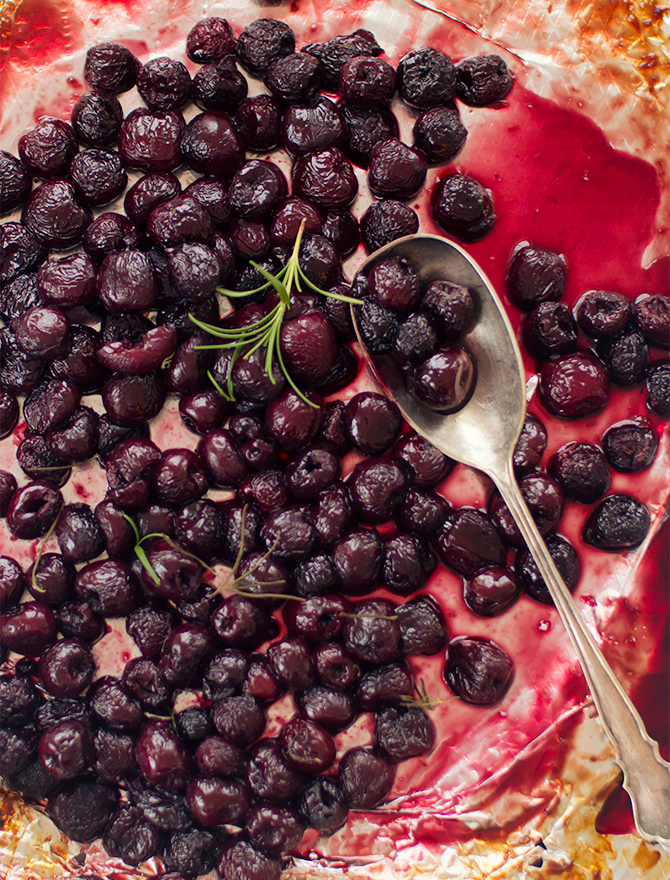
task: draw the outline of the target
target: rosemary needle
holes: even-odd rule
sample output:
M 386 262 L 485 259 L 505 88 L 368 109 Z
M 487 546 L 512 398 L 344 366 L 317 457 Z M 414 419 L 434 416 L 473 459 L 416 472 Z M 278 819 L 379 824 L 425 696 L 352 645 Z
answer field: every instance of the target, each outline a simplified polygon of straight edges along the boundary
M 265 351 L 264 368 L 272 383 L 276 384 L 273 369 L 276 363 L 289 384 L 301 399 L 314 408 L 318 405 L 307 398 L 294 381 L 287 369 L 282 356 L 280 341 L 281 327 L 290 306 L 291 295 L 294 290 L 301 293 L 303 284 L 322 296 L 354 304 L 362 304 L 359 299 L 321 289 L 311 282 L 302 269 L 299 262 L 299 252 L 305 226 L 304 219 L 299 229 L 291 255 L 282 269 L 275 276 L 251 260 L 251 265 L 265 278 L 265 283 L 251 291 L 235 291 L 219 288 L 218 292 L 231 299 L 242 298 L 275 288 L 279 300 L 269 313 L 254 323 L 239 328 L 230 328 L 203 323 L 189 313 L 190 320 L 202 330 L 221 341 L 213 344 L 196 346 L 196 350 L 229 349 L 232 353 L 227 369 L 226 388 L 208 371 L 208 376 L 219 393 L 228 400 L 234 400 L 232 368 L 239 357 L 249 358 L 256 351 Z

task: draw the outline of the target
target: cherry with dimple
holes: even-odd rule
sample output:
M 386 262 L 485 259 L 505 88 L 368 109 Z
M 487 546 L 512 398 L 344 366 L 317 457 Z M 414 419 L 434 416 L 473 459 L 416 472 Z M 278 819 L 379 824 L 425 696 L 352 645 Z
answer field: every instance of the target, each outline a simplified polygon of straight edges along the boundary
M 511 685 L 515 666 L 510 656 L 498 645 L 490 639 L 462 636 L 450 641 L 448 649 L 444 677 L 451 690 L 464 701 L 479 706 L 491 705 L 502 699 Z

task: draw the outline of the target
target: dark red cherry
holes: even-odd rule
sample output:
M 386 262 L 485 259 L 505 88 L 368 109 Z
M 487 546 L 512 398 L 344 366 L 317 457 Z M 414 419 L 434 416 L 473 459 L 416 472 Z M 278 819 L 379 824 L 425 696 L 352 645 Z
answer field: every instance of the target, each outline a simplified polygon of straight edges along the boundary
M 321 79 L 321 66 L 316 58 L 303 52 L 297 52 L 285 56 L 272 63 L 265 73 L 264 81 L 269 90 L 277 99 L 290 105 L 308 103 L 313 100 L 318 93 Z
M 58 641 L 48 647 L 41 655 L 38 670 L 40 679 L 46 690 L 55 697 L 74 697 L 79 694 L 91 683 L 96 667 L 91 651 L 82 643 L 74 639 L 65 638 Z
M 524 322 L 523 329 L 523 341 L 526 349 L 540 359 L 545 360 L 557 355 L 567 354 L 577 349 L 577 325 L 569 309 L 563 304 L 550 301 L 542 303 L 529 314 Z
M 583 539 L 597 549 L 616 552 L 620 552 L 638 547 L 648 534 L 651 523 L 651 517 L 645 505 L 627 494 L 619 493 L 606 496 L 591 513 L 583 529 Z
M 77 244 L 81 241 L 85 231 L 91 222 L 92 216 L 89 208 L 80 204 L 73 184 L 67 179 L 53 178 L 33 190 L 25 203 L 22 214 L 22 221 L 40 242 L 55 249 L 65 249 Z
M 80 842 L 90 842 L 101 836 L 117 806 L 119 796 L 116 788 L 105 785 L 87 776 L 65 782 L 48 800 L 48 815 L 55 823 L 70 839 Z
M 393 662 L 376 666 L 363 674 L 356 688 L 356 698 L 362 710 L 375 712 L 384 707 L 396 704 L 400 701 L 411 699 L 414 686 L 411 670 L 405 662 Z
M 505 557 L 505 549 L 499 533 L 486 514 L 477 509 L 463 509 L 455 515 L 453 522 L 447 522 L 437 540 L 436 548 L 443 562 L 465 577 L 471 577 L 481 568 L 492 565 L 504 565 Z
M 530 471 L 538 465 L 547 446 L 547 431 L 541 420 L 532 414 L 526 413 L 520 434 L 515 446 L 513 458 L 514 470 L 517 475 L 521 475 Z
M 577 584 L 581 571 L 581 567 L 576 550 L 567 540 L 559 535 L 550 535 L 546 540 L 546 544 L 556 566 L 569 591 L 573 591 Z M 541 575 L 533 558 L 526 548 L 517 552 L 515 563 L 515 569 L 520 578 L 523 590 L 530 596 L 537 601 L 547 605 L 552 605 L 552 600 L 545 582 Z
M 670 297 L 661 294 L 639 296 L 634 305 L 634 319 L 637 326 L 643 333 L 647 341 L 650 345 L 667 348 L 669 344 L 670 334 Z
M 415 307 L 419 299 L 420 294 L 418 277 L 413 267 L 407 260 L 397 257 L 392 257 L 375 264 L 368 276 L 368 292 L 384 306 L 402 314 L 407 314 Z
M 298 695 L 297 702 L 300 715 L 332 733 L 336 733 L 349 727 L 356 718 L 358 710 L 354 697 L 347 691 L 336 688 L 317 685 Z
M 89 302 L 96 296 L 96 268 L 92 260 L 86 253 L 71 253 L 59 257 L 53 256 L 41 266 L 37 274 L 37 287 L 41 299 L 49 305 L 65 309 L 71 309 Z
M 467 58 L 456 66 L 456 95 L 461 101 L 469 106 L 476 107 L 491 106 L 503 100 L 510 92 L 514 82 L 513 77 L 506 63 L 499 55 L 488 54 Z
M 286 723 L 282 729 L 280 743 L 289 762 L 298 770 L 309 775 L 316 775 L 328 769 L 334 761 L 336 752 L 335 744 L 332 737 L 329 733 L 312 722 L 296 716 Z
M 396 81 L 395 69 L 387 62 L 380 58 L 365 56 L 357 56 L 344 63 L 339 75 L 339 91 L 345 101 L 350 105 L 366 107 L 381 103 L 388 103 L 395 93 Z
M 351 808 L 366 810 L 378 806 L 387 796 L 392 788 L 395 777 L 395 769 L 391 763 L 376 754 L 369 748 L 359 746 L 350 749 L 343 754 L 339 763 L 339 784 L 345 798 Z
M 382 575 L 382 552 L 380 540 L 374 530 L 358 528 L 351 531 L 335 543 L 333 550 L 333 560 L 335 569 L 341 580 L 341 590 L 347 595 L 358 595 L 372 592 L 380 583 Z
M 384 554 L 384 584 L 392 592 L 408 595 L 422 588 L 435 568 L 435 559 L 415 536 L 400 532 L 395 534 L 385 535 L 383 540 Z
M 126 187 L 128 179 L 118 152 L 99 148 L 89 148 L 76 154 L 70 163 L 69 176 L 74 183 L 78 195 L 83 203 L 97 207 L 113 201 L 122 194 Z
M 266 152 L 272 150 L 279 144 L 282 115 L 279 106 L 276 101 L 271 95 L 262 94 L 256 96 L 243 99 L 237 109 L 235 116 L 236 125 L 245 148 L 258 152 Z
M 102 393 L 103 404 L 111 419 L 118 424 L 127 427 L 144 424 L 159 414 L 165 401 L 166 391 L 161 379 L 156 372 L 142 376 L 124 376 L 112 378 L 103 386 Z
M 464 600 L 469 609 L 479 616 L 486 617 L 492 617 L 502 613 L 510 607 L 519 596 L 521 588 L 519 579 L 515 573 L 507 568 L 493 566 L 480 571 L 464 585 Z
M 609 463 L 616 470 L 623 473 L 636 473 L 645 469 L 651 465 L 656 455 L 658 447 L 658 436 L 648 422 L 642 419 L 615 424 L 611 426 L 603 436 L 603 449 Z
M 476 381 L 474 361 L 465 350 L 453 344 L 445 344 L 419 364 L 411 382 L 411 392 L 422 403 L 430 409 L 445 414 L 455 412 L 465 405 L 473 392 Z
M 496 213 L 491 192 L 476 180 L 464 174 L 454 173 L 439 180 L 433 191 L 432 202 L 432 210 L 435 220 L 450 234 L 467 243 L 478 242 L 491 231 L 496 221 Z
M 264 74 L 277 60 L 294 52 L 295 48 L 295 36 L 289 25 L 282 21 L 268 18 L 259 18 L 247 25 L 239 36 L 235 48 L 236 54 L 242 66 L 253 75 Z
M 37 538 L 44 534 L 55 521 L 63 503 L 62 494 L 49 483 L 36 481 L 31 482 L 17 490 L 13 496 L 7 512 L 7 525 L 11 533 L 16 537 L 26 539 Z
M 261 852 L 250 843 L 244 840 L 233 840 L 223 847 L 218 858 L 217 867 L 219 875 L 223 880 L 273 880 L 279 880 L 282 870 L 281 862 L 270 857 Z
M 612 382 L 618 386 L 627 387 L 640 384 L 645 378 L 648 363 L 649 355 L 643 334 L 636 329 L 613 340 L 603 340 L 598 344 L 597 351 L 607 366 Z
M 445 54 L 434 48 L 422 47 L 411 51 L 400 60 L 397 73 L 399 93 L 406 103 L 419 108 L 429 107 L 446 104 L 453 98 L 456 84 L 456 71 L 453 63 Z
M 524 311 L 531 311 L 541 303 L 549 301 L 558 302 L 561 298 L 565 286 L 567 271 L 566 261 L 563 256 L 554 252 L 525 243 L 514 251 L 507 273 L 507 289 L 510 300 L 518 308 Z
M 326 777 L 316 777 L 303 790 L 300 799 L 300 810 L 308 825 L 317 829 L 324 834 L 331 834 L 340 828 L 346 820 L 348 810 L 343 795 L 339 786 L 333 779 Z
M 92 741 L 90 728 L 85 724 L 76 720 L 62 720 L 43 733 L 38 742 L 38 750 L 39 758 L 45 770 L 52 776 L 60 781 L 71 779 L 83 773 L 90 763 L 92 755 Z
M 249 745 L 259 738 L 265 729 L 266 720 L 262 707 L 251 696 L 243 695 L 241 696 L 233 696 L 216 701 L 212 707 L 212 719 L 217 732 L 230 742 L 239 746 L 244 747 Z M 263 740 L 264 744 L 270 741 Z
M 66 175 L 71 161 L 77 151 L 76 138 L 70 125 L 62 120 L 46 116 L 41 118 L 33 128 L 19 138 L 18 147 L 19 158 L 25 167 L 34 175 L 45 178 L 62 177 Z
M 137 74 L 140 68 L 140 61 L 125 47 L 116 43 L 102 43 L 92 47 L 87 51 L 84 72 L 84 77 L 86 81 L 93 89 L 105 91 L 114 94 L 127 91 L 135 85 Z
M 464 146 L 467 136 L 467 130 L 461 121 L 458 110 L 452 105 L 434 107 L 424 111 L 418 117 L 413 127 L 414 144 L 426 157 L 427 161 L 431 164 L 438 164 L 451 161 L 460 151 Z
M 426 159 L 422 152 L 394 138 L 389 138 L 375 145 L 370 154 L 368 168 L 368 182 L 371 190 L 376 196 L 403 199 L 411 198 L 420 190 L 425 181 L 427 169 Z
M 90 560 L 98 556 L 104 548 L 104 540 L 102 532 L 92 510 L 86 503 L 75 503 L 64 506 L 61 510 L 54 532 L 61 552 L 65 561 L 75 564 Z
M 421 708 L 412 706 L 408 707 L 398 706 L 383 709 L 376 717 L 374 735 L 374 749 L 379 755 L 392 763 L 397 763 L 429 752 L 435 744 L 436 732 L 433 724 L 426 713 Z
M 335 642 L 320 645 L 315 648 L 313 655 L 314 663 L 317 674 L 324 684 L 334 688 L 348 689 L 355 685 L 360 676 L 360 668 L 342 644 Z
M 432 655 L 443 649 L 448 641 L 447 628 L 443 613 L 435 600 L 431 596 L 423 595 L 396 607 L 399 625 L 402 651 L 406 654 Z
M 377 599 L 361 601 L 355 605 L 351 617 L 347 618 L 343 631 L 343 637 L 345 645 L 352 656 L 365 662 L 379 664 L 394 658 L 398 653 L 400 642 L 400 633 L 395 604 L 386 600 Z
M 355 511 L 365 523 L 378 524 L 388 521 L 401 502 L 408 487 L 408 481 L 404 471 L 397 463 L 386 459 L 368 459 L 358 463 L 352 472 L 348 483 Z
M 322 149 L 316 150 L 297 160 L 293 167 L 293 191 L 295 195 L 310 200 L 318 207 L 325 209 L 346 207 L 352 202 L 358 191 L 358 184 L 351 163 L 337 147 L 329 146 Z
M 128 564 L 118 559 L 106 559 L 90 564 L 80 569 L 75 580 L 75 590 L 79 598 L 88 602 L 96 613 L 109 617 L 124 617 L 132 611 L 136 604 L 137 585 Z
M 151 110 L 166 111 L 182 109 L 189 100 L 191 92 L 191 77 L 186 67 L 180 62 L 165 56 L 149 59 L 141 68 L 137 77 L 137 88 L 140 95 Z
M 21 205 L 31 190 L 31 180 L 29 172 L 16 157 L 7 151 L 1 150 L 0 155 L 0 209 L 0 215 L 8 214 Z
M 5 609 L 10 608 L 18 602 L 24 589 L 23 570 L 17 561 L 8 556 L 0 556 L 0 608 Z
M 123 804 L 115 814 L 106 829 L 102 841 L 103 847 L 108 854 L 130 865 L 139 865 L 158 853 L 160 843 L 160 831 L 142 818 L 138 810 Z
M 4 389 L 0 389 L 0 440 L 6 437 L 15 429 L 19 416 L 19 407 L 15 396 L 10 392 Z
M 448 647 L 444 678 L 451 690 L 464 701 L 479 706 L 491 705 L 498 702 L 507 692 L 514 676 L 514 665 L 510 656 L 494 641 L 483 638 L 461 636 L 451 641 Z
M 543 366 L 540 377 L 540 390 L 543 403 L 549 412 L 562 418 L 572 419 L 590 415 L 602 409 L 608 403 L 610 391 L 610 381 L 602 364 L 591 352 L 581 351 L 549 361 Z
M 71 121 L 73 129 L 78 140 L 87 146 L 96 147 L 110 146 L 117 138 L 123 119 L 123 110 L 117 98 L 112 95 L 101 92 L 92 92 L 81 96 L 72 108 Z
M 647 392 L 646 401 L 646 405 L 649 410 L 654 413 L 661 416 L 667 416 L 670 412 L 670 364 L 666 363 L 659 363 L 648 369 L 646 387 Z
M 432 487 L 444 480 L 454 467 L 454 462 L 434 447 L 429 441 L 417 434 L 411 433 L 402 437 L 393 448 L 392 457 L 407 468 L 413 485 L 423 489 Z
M 384 395 L 376 392 L 360 392 L 347 402 L 345 412 L 345 428 L 354 446 L 367 455 L 379 455 L 390 449 L 400 434 L 402 420 L 397 406 Z
M 88 694 L 89 704 L 91 711 L 99 723 L 111 730 L 116 730 L 120 733 L 130 733 L 138 728 L 142 722 L 143 714 L 140 705 L 130 695 L 119 679 L 109 675 L 105 675 L 96 680 Z
M 599 339 L 607 339 L 616 337 L 626 328 L 632 316 L 632 303 L 620 293 L 594 290 L 583 295 L 576 306 L 576 315 L 580 328 L 589 336 Z
M 610 482 L 610 473 L 606 457 L 601 448 L 591 444 L 573 441 L 560 447 L 551 460 L 549 467 L 550 472 L 560 484 L 566 497 L 584 504 L 590 504 L 600 499 L 608 489 Z
M 180 113 L 173 111 L 153 111 L 143 108 L 138 108 L 131 111 L 122 123 L 118 141 L 119 152 L 127 166 L 148 171 L 170 171 L 178 167 L 182 161 L 181 143 L 184 131 L 184 121 Z
M 218 776 L 222 777 L 240 775 L 243 767 L 243 753 L 241 749 L 226 741 L 223 737 L 216 735 L 210 735 L 203 739 L 196 748 L 195 757 L 198 768 L 203 776 Z
M 182 152 L 185 160 L 198 173 L 230 179 L 244 162 L 244 147 L 236 128 L 228 115 L 220 111 L 207 111 L 196 116 L 187 124 L 181 143 Z
M 19 654 L 37 657 L 56 639 L 56 624 L 53 612 L 49 607 L 39 602 L 24 602 L 0 614 L 0 638 L 8 650 Z
M 235 48 L 235 37 L 232 28 L 226 19 L 213 16 L 201 19 L 190 30 L 186 39 L 186 51 L 189 58 L 199 64 L 211 63 L 233 53 Z
M 252 807 L 246 817 L 245 826 L 250 842 L 257 848 L 271 856 L 280 856 L 285 853 L 292 851 L 300 841 L 305 829 L 304 825 L 297 812 L 292 808 L 284 805 L 260 802 Z
M 146 568 L 142 568 L 142 579 L 146 588 L 157 596 L 174 601 L 191 599 L 195 596 L 203 576 L 203 569 L 201 563 L 172 540 L 160 539 L 152 545 L 147 554 L 149 561 L 154 573 L 150 573 Z
M 136 758 L 139 769 L 146 781 L 151 785 L 157 785 L 171 792 L 183 790 L 186 786 L 191 771 L 191 758 L 186 748 L 179 739 L 168 721 L 153 720 L 146 723 L 139 733 L 136 743 Z
M 64 312 L 54 306 L 44 305 L 29 309 L 14 322 L 14 330 L 17 343 L 26 354 L 39 360 L 51 361 L 65 356 L 68 352 L 70 323 Z

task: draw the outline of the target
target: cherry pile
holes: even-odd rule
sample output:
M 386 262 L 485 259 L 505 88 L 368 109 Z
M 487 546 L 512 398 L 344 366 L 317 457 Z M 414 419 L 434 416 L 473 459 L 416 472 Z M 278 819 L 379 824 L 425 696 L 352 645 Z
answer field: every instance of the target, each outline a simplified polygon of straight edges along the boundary
M 26 572 L 11 557 L 0 557 L 0 775 L 77 842 L 101 838 L 108 853 L 133 866 L 159 855 L 169 880 L 190 880 L 216 867 L 223 880 L 272 880 L 309 827 L 330 835 L 345 824 L 349 810 L 370 810 L 390 797 L 397 763 L 428 753 L 436 741 L 429 694 L 417 688 L 408 657 L 446 652 L 445 681 L 455 695 L 474 705 L 494 705 L 513 684 L 514 661 L 491 639 L 449 635 L 439 604 L 423 590 L 439 561 L 464 578 L 464 602 L 483 618 L 504 612 L 524 591 L 540 603 L 551 599 L 500 497 L 492 495 L 488 510 L 452 507 L 436 489 L 455 465 L 404 425 L 397 407 L 373 391 L 325 401 L 348 386 L 359 370 L 349 309 L 341 261 L 362 243 L 369 252 L 419 228 L 418 214 L 405 202 L 424 186 L 428 166 L 451 161 L 467 139 L 455 99 L 471 107 L 496 106 L 512 88 L 511 74 L 497 55 L 466 59 L 456 65 L 437 49 L 416 48 L 392 68 L 372 34 L 362 30 L 296 51 L 295 36 L 284 22 L 259 18 L 236 36 L 226 20 L 211 17 L 194 25 L 185 48 L 198 73 L 165 56 L 143 64 L 117 43 L 94 46 L 86 55 L 85 78 L 92 90 L 75 104 L 70 124 L 45 116 L 19 140 L 18 157 L 0 151 L 0 212 L 23 211 L 0 227 L 0 439 L 15 432 L 17 462 L 27 482 L 0 471 L 0 510 L 12 538 L 37 542 L 36 559 Z M 541 363 L 541 399 L 550 414 L 575 419 L 605 406 L 611 385 L 647 384 L 647 405 L 654 415 L 667 416 L 670 379 L 667 361 L 647 358 L 668 343 L 668 297 L 650 296 L 632 304 L 615 293 L 591 292 L 572 315 L 560 302 L 566 268 L 560 256 L 527 245 L 512 255 L 508 295 L 525 312 L 524 342 Z M 611 469 L 633 474 L 651 465 L 658 445 L 655 428 L 642 419 L 610 426 L 600 445 L 574 442 L 558 450 L 547 473 L 537 469 L 548 442 L 543 422 L 529 414 L 514 456 L 522 491 L 570 588 L 580 577 L 577 552 L 557 531 L 565 498 L 593 506 L 583 538 L 600 549 L 618 551 L 639 545 L 649 526 L 649 514 L 639 500 L 608 492 Z M 372 279 L 361 306 L 368 336 L 412 362 L 422 345 L 452 345 L 470 321 L 467 293 L 441 281 L 397 304 L 397 277 L 407 280 L 407 266 L 388 266 L 392 299 L 379 295 L 388 278 Z M 432 192 L 433 217 L 447 232 L 468 243 L 484 237 L 495 224 L 494 196 L 468 175 L 445 173 Z M 278 333 L 281 364 L 258 348 L 242 356 L 202 326 L 230 334 L 262 327 L 282 299 L 274 281 L 299 235 L 298 263 L 307 283 L 292 294 Z M 139 651 L 118 677 L 97 674 L 92 647 L 120 617 Z M 151 423 L 170 395 L 178 397 L 181 420 L 199 439 L 196 449 L 160 449 L 151 439 Z M 98 506 L 65 502 L 61 490 L 77 466 L 94 458 L 105 471 L 108 492 Z M 338 752 L 337 736 L 368 712 L 370 743 Z M 402 142 L 390 101 L 397 94 L 416 114 L 412 146 Z M 354 165 L 364 168 L 375 200 L 358 223 L 349 209 L 359 190 Z M 283 146 L 293 159 L 290 186 L 279 165 L 261 156 Z M 136 86 L 145 105 L 124 116 L 117 95 Z M 263 735 L 278 701 L 292 713 L 275 735 Z M 268 92 L 251 98 L 239 66 L 264 82 Z M 244 294 L 221 316 L 220 287 Z M 201 176 L 184 189 L 175 171 L 184 165 Z M 124 214 L 98 210 L 124 195 Z M 202 111 L 186 123 L 181 112 L 191 101 Z M 353 451 L 358 463 L 345 475 L 341 460 Z M 595 350 L 578 347 L 578 328 Z M 55 538 L 59 552 L 45 552 L 46 538 Z M 213 500 L 212 490 L 227 490 L 228 500 Z M 128 187 L 128 171 L 144 173 Z
M 358 277 L 357 292 L 366 292 L 358 317 L 362 338 L 368 349 L 375 354 L 390 353 L 396 358 L 402 370 L 408 391 L 429 409 L 445 414 L 456 412 L 466 404 L 474 390 L 476 379 L 476 364 L 465 348 L 457 344 L 470 327 L 475 309 L 473 298 L 468 288 L 445 280 L 434 281 L 422 292 L 416 269 L 404 258 L 395 257 L 382 260 L 374 266 L 366 278 Z

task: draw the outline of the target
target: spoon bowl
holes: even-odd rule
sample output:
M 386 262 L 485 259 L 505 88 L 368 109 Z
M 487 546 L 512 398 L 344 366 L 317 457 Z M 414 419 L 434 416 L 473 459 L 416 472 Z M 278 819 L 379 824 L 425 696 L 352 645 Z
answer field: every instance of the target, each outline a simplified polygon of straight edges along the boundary
M 421 435 L 446 455 L 486 473 L 495 482 L 535 561 L 575 649 L 604 728 L 614 748 L 615 759 L 624 773 L 624 786 L 630 796 L 637 829 L 643 839 L 670 845 L 670 764 L 661 758 L 658 746 L 646 733 L 643 721 L 605 659 L 595 639 L 588 629 L 559 573 L 517 485 L 512 466 L 513 452 L 523 423 L 526 405 L 524 373 L 520 353 L 509 321 L 493 287 L 477 265 L 460 246 L 436 235 L 418 234 L 398 239 L 372 254 L 358 270 L 365 277 L 376 263 L 391 257 L 403 257 L 418 274 L 422 288 L 439 279 L 467 286 L 476 304 L 472 329 L 461 340 L 477 365 L 476 386 L 468 402 L 457 412 L 445 415 L 430 410 L 407 391 L 401 370 L 390 355 L 372 355 L 364 344 L 356 318 L 356 309 L 352 307 L 354 329 L 366 362 L 382 391 L 397 404 L 405 420 Z
M 362 266 L 358 273 L 365 275 L 379 262 L 390 257 L 399 257 L 408 261 L 417 271 L 422 290 L 434 281 L 446 279 L 469 289 L 474 301 L 475 309 L 471 328 L 463 338 L 463 345 L 476 363 L 476 387 L 467 404 L 457 412 L 445 416 L 428 409 L 406 390 L 403 373 L 390 355 L 369 355 L 360 336 L 354 313 L 354 326 L 368 365 L 384 392 L 397 402 L 406 420 L 419 433 L 425 436 L 446 455 L 485 472 L 499 471 L 505 467 L 522 428 L 526 409 L 524 368 L 511 325 L 505 311 L 489 281 L 465 251 L 457 245 L 436 235 L 423 234 L 408 236 L 394 241 L 375 252 Z

